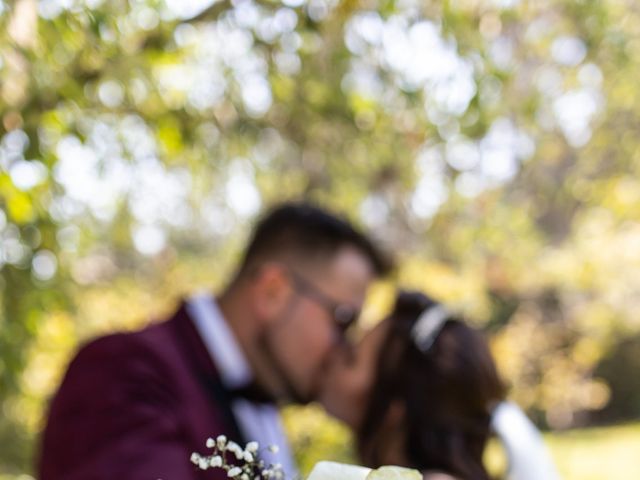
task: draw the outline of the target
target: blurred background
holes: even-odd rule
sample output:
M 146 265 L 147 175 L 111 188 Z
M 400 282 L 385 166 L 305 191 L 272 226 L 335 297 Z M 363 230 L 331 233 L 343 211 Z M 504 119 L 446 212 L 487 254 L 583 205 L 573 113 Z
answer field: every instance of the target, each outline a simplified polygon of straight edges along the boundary
M 469 315 L 486 331 L 512 396 L 547 433 L 547 438 L 565 479 L 637 478 L 640 467 L 640 90 L 640 4 L 635 0 L 104 0 L 0 0 L 0 479 L 29 480 L 46 404 L 78 344 L 105 332 L 135 328 L 171 310 L 179 296 L 198 288 L 219 288 L 232 269 L 253 219 L 264 208 L 286 198 L 308 198 L 347 214 L 398 254 L 398 282 L 423 289 Z M 314 407 L 290 409 L 285 416 L 303 470 L 319 459 L 349 460 L 348 434 Z M 392 290 L 388 284 L 374 287 L 365 322 L 381 315 Z

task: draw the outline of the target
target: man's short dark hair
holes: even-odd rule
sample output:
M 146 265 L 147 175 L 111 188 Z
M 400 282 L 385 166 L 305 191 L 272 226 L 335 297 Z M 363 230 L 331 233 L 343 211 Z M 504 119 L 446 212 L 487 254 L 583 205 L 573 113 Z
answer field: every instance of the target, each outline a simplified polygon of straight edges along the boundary
M 282 204 L 269 211 L 256 225 L 241 265 L 240 272 L 243 273 L 262 262 L 289 256 L 306 262 L 329 257 L 345 246 L 351 246 L 358 250 L 370 261 L 376 276 L 385 276 L 391 269 L 390 259 L 364 234 L 356 229 L 349 221 L 312 204 L 304 202 L 292 202 Z

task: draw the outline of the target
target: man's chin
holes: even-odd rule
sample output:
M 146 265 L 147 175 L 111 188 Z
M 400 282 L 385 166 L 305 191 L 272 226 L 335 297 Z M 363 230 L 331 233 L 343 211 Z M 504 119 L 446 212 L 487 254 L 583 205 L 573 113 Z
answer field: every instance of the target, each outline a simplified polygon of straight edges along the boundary
M 317 400 L 318 398 L 317 394 L 313 393 L 305 393 L 297 391 L 293 388 L 289 388 L 285 399 L 284 399 L 287 404 L 307 405 Z
M 296 385 L 294 381 L 283 375 L 280 378 L 280 382 L 279 389 L 276 395 L 276 399 L 279 404 L 286 405 L 307 405 L 319 399 L 315 389 L 312 391 L 306 391 Z

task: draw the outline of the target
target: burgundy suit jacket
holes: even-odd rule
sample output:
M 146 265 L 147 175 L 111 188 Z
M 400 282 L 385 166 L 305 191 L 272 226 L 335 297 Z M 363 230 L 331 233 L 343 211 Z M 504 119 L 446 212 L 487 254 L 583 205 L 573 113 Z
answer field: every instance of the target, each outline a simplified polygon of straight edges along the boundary
M 205 444 L 207 438 L 223 434 L 239 442 L 243 442 L 232 414 L 228 396 L 220 385 L 215 367 L 183 305 L 170 320 L 133 333 L 116 334 L 97 339 L 81 349 L 70 365 L 63 381 L 51 404 L 47 424 L 43 435 L 39 468 L 39 480 L 214 480 L 227 478 L 222 470 L 199 471 L 190 461 L 191 452 L 208 453 Z

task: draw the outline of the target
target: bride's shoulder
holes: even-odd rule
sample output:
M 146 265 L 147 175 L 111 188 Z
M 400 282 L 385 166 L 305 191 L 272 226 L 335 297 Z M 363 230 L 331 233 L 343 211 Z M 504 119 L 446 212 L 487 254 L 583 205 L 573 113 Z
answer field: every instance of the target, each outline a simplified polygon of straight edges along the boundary
M 439 472 L 425 472 L 423 475 L 423 479 L 426 480 L 459 480 L 458 478 L 445 473 Z

